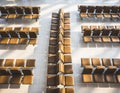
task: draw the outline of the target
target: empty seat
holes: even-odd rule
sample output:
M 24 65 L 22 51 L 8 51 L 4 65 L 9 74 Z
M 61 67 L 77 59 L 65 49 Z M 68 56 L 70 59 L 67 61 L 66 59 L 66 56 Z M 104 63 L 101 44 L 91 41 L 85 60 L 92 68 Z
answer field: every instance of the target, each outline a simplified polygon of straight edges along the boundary
M 119 18 L 118 11 L 119 7 L 118 9 L 118 6 L 112 6 L 111 9 L 111 17 L 114 18 Z
M 59 59 L 59 53 L 55 54 L 49 54 L 48 57 L 48 63 L 58 63 Z
M 102 18 L 103 16 L 102 11 L 103 13 L 103 7 L 101 6 L 96 6 L 96 9 L 95 14 L 96 18 Z
M 25 67 L 25 60 L 23 59 L 16 59 L 15 67 Z
M 24 19 L 32 19 L 32 7 L 24 7 L 24 11 L 25 15 L 24 14 Z
M 97 83 L 104 83 L 105 81 L 104 77 L 104 73 L 105 67 L 103 66 L 97 66 L 93 73 L 94 82 Z
M 87 42 L 92 42 L 91 34 L 91 30 L 87 30 L 85 29 L 83 34 L 83 38 L 84 42 L 89 43 Z
M 7 12 L 8 10 L 8 14 L 7 18 L 10 19 L 15 19 L 16 18 L 16 14 L 15 7 L 12 7 L 6 6 Z
M 85 83 L 93 83 L 93 78 L 92 74 L 93 68 L 92 66 L 85 66 L 82 72 L 82 82 Z
M 64 38 L 60 33 L 59 36 L 59 42 L 60 42 L 64 45 L 68 45 L 69 46 L 71 42 L 70 39 L 71 38 Z
M 102 62 L 103 66 L 109 67 L 107 66 L 112 66 L 111 61 L 109 58 L 102 58 Z
M 36 63 L 35 59 L 27 59 L 26 62 L 26 67 L 33 67 L 31 68 L 35 67 L 35 63 Z
M 103 29 L 102 32 L 102 36 L 101 34 L 102 38 L 102 41 L 105 42 L 111 42 L 110 36 L 109 38 L 110 32 L 112 30 L 108 29 Z
M 116 29 L 112 29 L 112 31 L 110 35 L 112 43 L 113 42 L 118 42 L 116 43 L 120 42 L 119 35 L 120 30 Z
M 13 67 L 14 65 L 14 59 L 6 59 L 5 62 L 4 66 L 7 67 Z
M 39 17 L 40 7 L 32 7 L 32 11 L 33 15 L 32 13 L 32 19 L 36 19 L 36 22 L 38 18 L 39 20 Z
M 0 11 L 1 13 L 0 18 L 4 18 L 3 19 L 8 17 L 8 10 L 7 12 L 6 7 L 0 7 Z
M 110 12 L 111 10 L 110 11 L 111 7 L 109 6 L 104 6 L 103 9 L 103 16 L 106 18 L 111 18 Z
M 9 45 L 10 44 L 18 44 L 19 40 L 19 38 L 18 34 L 14 31 L 9 31 L 10 37 Z
M 88 17 L 94 17 L 95 7 L 96 6 L 90 6 L 86 7 L 88 8 L 88 14 L 87 12 Z
M 10 83 L 13 84 L 21 84 L 23 76 L 21 72 L 18 68 L 14 68 L 10 69 L 10 70 L 12 78 L 10 79 Z
M 67 54 L 60 53 L 59 56 L 59 60 L 64 63 L 71 63 L 72 62 L 71 55 L 67 55 Z
M 20 39 L 19 40 L 19 44 L 28 44 L 29 39 L 28 38 L 27 34 L 24 32 L 19 32 Z
M 9 82 L 10 77 L 10 73 L 7 69 L 3 68 L 0 68 L 0 84 L 8 84 Z
M 1 37 L 0 42 L 0 44 L 8 44 L 10 39 L 9 34 L 8 36 L 7 32 L 0 32 Z
M 81 58 L 81 65 L 82 67 L 89 66 L 90 66 L 90 59 L 88 58 Z
M 105 81 L 108 83 L 116 83 L 115 75 L 115 71 L 118 69 L 114 66 L 109 66 L 105 72 L 104 75 L 105 73 Z
M 91 58 L 92 65 L 96 67 L 97 66 L 101 66 L 101 63 L 99 58 Z
M 84 18 L 88 17 L 87 14 L 87 6 L 80 6 L 80 15 L 81 19 Z
M 22 71 L 24 78 L 23 76 L 23 80 L 22 83 L 25 84 L 32 84 L 33 82 L 33 74 L 32 70 L 27 69 L 23 69 Z
M 70 54 L 71 52 L 71 47 L 69 46 L 64 46 L 63 44 L 59 44 L 59 48 L 60 52 L 64 53 L 65 54 Z
M 113 58 L 112 61 L 114 66 L 120 67 L 120 59 L 118 58 Z
M 21 20 L 24 16 L 24 11 L 23 7 L 18 6 L 17 8 L 16 6 L 16 11 L 17 15 L 16 13 L 16 18 L 19 19 L 20 18 Z
M 59 50 L 59 49 L 58 45 L 54 46 L 53 45 L 49 45 L 49 54 L 56 54 Z
M 93 31 L 92 38 L 93 36 L 93 41 L 96 42 L 102 42 L 101 35 L 101 30 L 99 29 L 94 29 Z
M 29 32 L 29 44 L 35 45 L 37 42 L 37 37 L 36 33 L 32 32 Z

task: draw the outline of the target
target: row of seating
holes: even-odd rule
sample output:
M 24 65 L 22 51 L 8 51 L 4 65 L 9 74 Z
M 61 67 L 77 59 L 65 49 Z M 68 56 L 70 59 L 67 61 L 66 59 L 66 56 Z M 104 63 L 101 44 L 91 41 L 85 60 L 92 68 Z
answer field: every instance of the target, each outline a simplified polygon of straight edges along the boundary
M 35 45 L 37 41 L 37 36 L 36 32 L 23 32 L 19 31 L 21 32 L 9 31 L 8 32 L 2 31 L 4 32 L 0 31 L 0 44 L 5 44 L 6 45 L 11 44 L 9 45 L 13 44 L 11 45 L 22 44 L 30 44 Z
M 34 68 L 35 66 L 36 60 L 34 59 L 25 59 L 27 60 L 23 59 L 15 59 L 17 60 L 13 59 L 0 59 L 0 69 L 1 67 L 12 68 L 10 67 L 14 68 L 13 67 L 26 68 Z
M 93 6 L 79 5 L 78 8 L 79 13 L 80 11 L 80 15 L 81 19 L 89 17 L 95 18 L 93 17 L 98 18 L 112 18 L 110 19 L 118 18 L 119 20 L 120 16 L 119 14 L 120 12 L 120 6 Z
M 103 66 L 97 66 L 94 70 L 94 67 L 90 66 L 85 66 L 82 72 L 82 82 L 85 83 L 120 83 L 120 69 L 119 69 L 115 66 L 110 66 L 106 68 Z
M 4 68 L 0 68 L 0 84 L 32 84 L 33 82 L 33 71 L 29 69 L 25 68 L 26 69 L 12 68 L 8 69 L 3 67 Z
M 1 14 L 0 18 L 5 19 L 36 19 L 36 22 L 38 18 L 39 20 L 40 8 L 40 7 L 25 6 L 1 6 L 0 9 Z
M 30 32 L 35 32 L 37 35 L 39 31 L 39 28 L 37 27 L 0 27 L 0 32 L 7 32 L 11 31 L 20 32 L 27 32 L 25 33 Z
M 102 66 L 106 66 L 104 67 L 113 66 L 120 67 L 120 59 L 118 58 L 111 58 L 113 59 L 107 58 L 81 58 L 81 65 L 82 67 L 89 66 L 95 66 L 93 67 Z
M 104 29 L 120 29 L 120 25 L 108 25 L 110 26 L 105 25 L 101 25 L 97 26 L 98 25 L 92 25 L 88 26 L 86 25 L 82 25 L 81 27 L 82 31 L 87 30 L 92 30 L 93 31 L 95 29 L 103 30 Z
M 61 28 L 61 22 L 64 24 L 70 25 L 70 21 L 67 20 L 70 20 L 70 16 L 69 13 L 64 13 L 64 11 L 62 10 L 60 10 L 59 13 L 52 13 L 52 20 L 51 24 L 54 25 L 58 26 L 57 27 L 57 29 L 52 29 L 52 27 L 50 33 L 49 48 L 49 53 L 48 62 L 51 63 L 57 63 L 58 61 L 62 61 L 64 63 L 70 63 L 71 61 L 71 57 L 70 52 L 71 54 L 70 43 L 70 31 L 67 29 Z M 57 22 L 55 23 L 54 21 L 56 20 Z M 68 21 L 65 21 L 66 20 Z
M 120 29 L 110 29 L 106 28 L 102 29 L 97 28 L 92 30 L 90 29 L 84 29 L 83 34 L 83 41 L 87 43 L 88 42 L 97 42 L 102 43 L 100 42 L 104 43 L 108 43 L 112 42 L 115 43 L 119 43 L 120 41 Z
M 68 17 L 69 13 L 63 13 L 65 12 L 61 9 L 60 8 L 59 13 L 52 13 L 52 20 L 51 25 L 52 23 L 50 34 L 49 50 L 48 59 L 48 67 L 47 84 L 47 92 L 45 93 L 74 93 L 74 89 L 73 87 L 74 83 L 73 76 L 72 64 L 69 63 L 71 63 L 71 57 L 70 53 L 71 55 L 70 43 L 70 34 L 69 29 L 64 28 L 61 24 L 61 23 L 67 25 L 65 24 L 70 25 L 70 21 L 69 21 L 70 16 L 69 15 Z M 64 39 L 68 39 L 69 41 L 64 43 Z M 53 29 L 56 24 L 57 29 Z M 67 86 L 72 87 L 70 88 L 66 88 Z M 67 63 L 68 63 L 70 64 L 66 64 Z

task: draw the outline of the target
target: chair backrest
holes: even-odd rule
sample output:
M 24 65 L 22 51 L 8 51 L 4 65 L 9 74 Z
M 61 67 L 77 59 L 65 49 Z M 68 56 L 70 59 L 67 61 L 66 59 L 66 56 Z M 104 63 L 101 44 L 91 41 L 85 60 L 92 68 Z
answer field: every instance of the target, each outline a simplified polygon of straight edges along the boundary
M 103 74 L 103 73 L 105 69 L 105 67 L 103 66 L 97 66 L 93 73 L 94 74 Z
M 120 30 L 118 29 L 112 29 L 111 36 L 119 36 Z
M 7 32 L 0 32 L 1 37 L 4 38 L 9 38 L 9 36 Z
M 95 9 L 95 6 L 88 6 L 88 13 L 94 13 Z
M 24 7 L 24 10 L 25 14 L 32 14 L 32 7 Z
M 20 37 L 23 38 L 28 38 L 27 34 L 24 32 L 19 32 Z
M 109 36 L 109 35 L 111 31 L 110 29 L 103 29 L 102 32 L 102 36 Z
M 32 7 L 32 10 L 33 14 L 39 14 L 40 12 L 40 7 Z
M 37 38 L 37 36 L 35 32 L 29 32 L 29 37 L 32 38 Z
M 5 68 L 0 68 L 0 76 L 5 76 L 3 75 L 7 76 L 5 75 L 10 76 L 10 72 Z
M 33 76 L 33 74 L 32 70 L 28 69 L 22 69 L 22 72 L 24 76 L 27 75 Z
M 111 9 L 111 13 L 118 13 L 119 7 L 117 6 L 112 6 Z
M 110 75 L 114 74 L 117 69 L 117 67 L 115 66 L 109 66 L 105 72 L 105 74 L 112 74 Z
M 24 14 L 24 10 L 23 7 L 18 6 L 17 8 L 16 6 L 16 10 L 17 14 L 22 14 L 23 15 Z
M 21 69 L 15 68 L 11 68 L 10 71 L 13 76 L 22 76 L 22 74 L 20 70 Z
M 16 13 L 15 9 L 16 11 L 15 7 L 9 6 L 5 8 L 7 9 L 9 14 L 16 14 Z
M 92 74 L 93 70 L 93 67 L 91 66 L 85 66 L 83 70 L 82 74 Z
M 1 14 L 8 14 L 8 12 L 6 8 L 7 7 L 0 7 L 0 10 Z
M 19 38 L 18 34 L 14 31 L 9 31 L 9 33 L 12 39 L 13 38 Z
M 87 11 L 87 6 L 80 6 L 80 13 L 86 13 Z
M 84 36 L 91 36 L 91 32 L 93 31 L 85 29 L 83 35 Z
M 101 6 L 96 6 L 96 13 L 102 13 L 103 9 L 103 7 Z
M 111 7 L 109 6 L 104 6 L 103 9 L 103 13 L 110 13 L 111 9 Z
M 100 36 L 101 32 L 102 31 L 98 29 L 94 29 L 93 32 L 93 34 L 91 35 L 96 36 Z

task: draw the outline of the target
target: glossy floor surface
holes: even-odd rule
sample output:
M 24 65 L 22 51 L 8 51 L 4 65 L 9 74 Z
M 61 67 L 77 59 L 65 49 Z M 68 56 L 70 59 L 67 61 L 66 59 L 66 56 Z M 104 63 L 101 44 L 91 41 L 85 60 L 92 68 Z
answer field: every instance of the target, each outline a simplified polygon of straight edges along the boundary
M 120 84 L 83 84 L 81 81 L 81 72 L 82 68 L 80 66 L 80 58 L 83 57 L 97 57 L 104 58 L 102 57 L 113 58 L 120 58 L 120 44 L 93 44 L 95 43 L 90 44 L 86 44 L 82 42 L 81 24 L 82 25 L 120 25 L 118 20 L 111 21 L 107 20 L 102 20 L 104 21 L 98 20 L 86 19 L 83 21 L 81 21 L 78 15 L 77 7 L 79 4 L 92 5 L 120 5 L 120 0 L 0 0 L 0 5 L 17 6 L 40 6 L 41 8 L 41 14 L 40 18 L 37 22 L 28 20 L 8 20 L 7 22 L 4 20 L 0 20 L 0 26 L 15 26 L 13 27 L 20 26 L 29 26 L 29 27 L 33 26 L 38 27 L 40 28 L 37 45 L 35 46 L 30 46 L 32 45 L 26 46 L 0 46 L 0 58 L 35 58 L 37 62 L 36 63 L 36 67 L 34 70 L 34 81 L 32 85 L 19 85 L 21 86 L 13 85 L 8 85 L 10 86 L 4 85 L 0 85 L 0 93 L 46 93 L 46 86 L 47 66 L 48 47 L 49 41 L 50 28 L 51 20 L 51 13 L 53 12 L 57 12 L 60 8 L 64 8 L 65 12 L 70 12 L 71 14 L 71 39 L 72 57 L 74 76 L 75 86 L 75 93 L 120 93 Z

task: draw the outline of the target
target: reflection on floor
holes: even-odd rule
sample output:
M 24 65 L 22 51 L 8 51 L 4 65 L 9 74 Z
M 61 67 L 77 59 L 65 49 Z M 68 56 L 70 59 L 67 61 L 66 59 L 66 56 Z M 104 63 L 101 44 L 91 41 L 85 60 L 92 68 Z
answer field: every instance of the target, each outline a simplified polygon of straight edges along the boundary
M 120 56 L 120 45 L 118 44 L 104 44 L 94 43 L 84 44 L 82 40 L 81 25 L 118 25 L 119 21 L 114 20 L 116 21 L 102 20 L 104 21 L 98 20 L 84 19 L 84 21 L 81 21 L 78 15 L 78 13 L 77 8 L 78 4 L 95 5 L 118 5 L 120 4 L 120 0 L 69 0 L 21 0 L 0 0 L 0 5 L 8 5 L 13 6 L 11 5 L 28 6 L 40 6 L 42 9 L 40 18 L 38 22 L 27 20 L 8 20 L 7 22 L 4 20 L 0 19 L 0 26 L 27 26 L 31 27 L 32 26 L 37 27 L 39 26 L 40 28 L 37 45 L 33 47 L 32 45 L 26 46 L 0 46 L 0 58 L 21 58 L 25 59 L 30 58 L 35 58 L 37 62 L 36 64 L 36 68 L 34 70 L 35 77 L 34 78 L 34 82 L 32 86 L 24 85 L 17 86 L 15 85 L 0 85 L 0 93 L 45 93 L 46 89 L 47 63 L 49 36 L 50 30 L 51 17 L 51 13 L 59 10 L 59 8 L 63 8 L 66 12 L 70 12 L 71 14 L 71 41 L 72 53 L 73 67 L 75 82 L 75 93 L 102 93 L 103 91 L 106 93 L 120 93 L 119 89 L 120 85 L 118 84 L 83 84 L 81 81 L 81 77 L 80 75 L 82 68 L 80 68 L 81 64 L 80 63 L 80 58 L 83 57 L 97 57 L 104 58 L 102 57 L 115 58 L 119 58 Z

